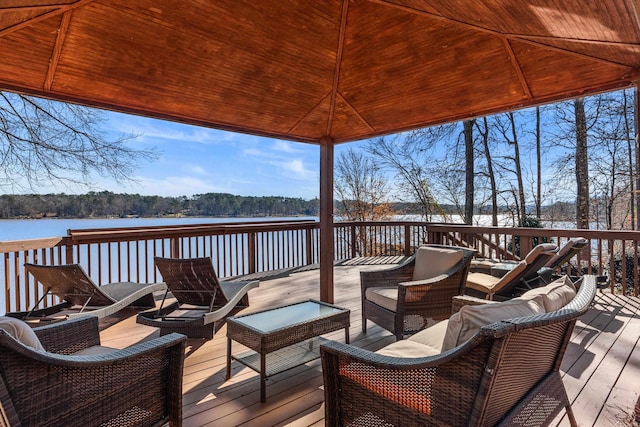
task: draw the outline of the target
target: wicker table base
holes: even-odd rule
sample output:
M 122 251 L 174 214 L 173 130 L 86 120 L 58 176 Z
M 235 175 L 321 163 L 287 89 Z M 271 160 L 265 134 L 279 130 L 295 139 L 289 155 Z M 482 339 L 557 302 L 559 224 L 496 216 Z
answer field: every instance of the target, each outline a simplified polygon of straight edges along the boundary
M 273 375 L 303 364 L 320 357 L 319 350 L 320 335 L 345 328 L 345 342 L 349 344 L 350 311 L 333 305 L 314 300 L 309 300 L 241 316 L 227 318 L 227 364 L 226 379 L 231 378 L 231 361 L 235 360 L 260 373 L 260 402 L 266 402 L 266 378 Z M 236 355 L 232 355 L 232 340 L 244 345 L 251 350 Z

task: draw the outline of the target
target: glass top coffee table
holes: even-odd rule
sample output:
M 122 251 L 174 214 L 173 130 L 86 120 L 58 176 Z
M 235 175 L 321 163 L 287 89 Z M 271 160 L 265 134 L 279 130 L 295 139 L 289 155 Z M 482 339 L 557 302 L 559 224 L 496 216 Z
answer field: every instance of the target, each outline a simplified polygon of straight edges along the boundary
M 322 340 L 320 335 L 345 328 L 345 342 L 349 344 L 350 310 L 314 300 L 308 300 L 246 315 L 227 318 L 227 361 L 226 378 L 231 379 L 231 361 L 235 360 L 260 373 L 260 402 L 266 401 L 265 383 L 267 377 L 301 365 L 320 357 L 319 345 Z M 232 355 L 232 340 L 252 349 L 236 355 Z

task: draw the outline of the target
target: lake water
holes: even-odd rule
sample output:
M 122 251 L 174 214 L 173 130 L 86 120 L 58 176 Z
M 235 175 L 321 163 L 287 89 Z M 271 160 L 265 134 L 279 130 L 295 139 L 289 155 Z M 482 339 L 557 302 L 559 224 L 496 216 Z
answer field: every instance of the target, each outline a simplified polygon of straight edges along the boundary
M 112 228 L 125 227 L 156 226 L 221 223 L 236 222 L 252 222 L 272 220 L 276 221 L 289 220 L 318 220 L 318 217 L 284 217 L 236 218 L 191 218 L 123 218 L 81 219 L 22 219 L 0 220 L 0 241 L 5 241 L 52 237 L 59 237 L 67 235 L 67 230 L 74 229 Z

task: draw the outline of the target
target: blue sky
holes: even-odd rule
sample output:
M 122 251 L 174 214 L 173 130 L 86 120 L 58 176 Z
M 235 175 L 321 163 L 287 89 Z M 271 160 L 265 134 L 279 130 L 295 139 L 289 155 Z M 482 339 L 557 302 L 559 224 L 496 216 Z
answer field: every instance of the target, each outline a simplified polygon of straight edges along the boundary
M 96 191 L 105 190 L 122 193 L 169 196 L 189 196 L 211 192 L 219 192 L 247 196 L 283 196 L 307 199 L 319 197 L 319 149 L 317 145 L 280 140 L 187 125 L 136 116 L 107 112 L 106 130 L 113 136 L 124 134 L 140 134 L 131 144 L 142 149 L 155 148 L 160 155 L 157 160 L 140 164 L 133 183 L 118 184 L 109 178 L 94 177 Z M 335 152 L 337 158 L 342 150 L 355 147 L 357 143 L 337 145 Z M 78 189 L 79 194 L 87 189 Z

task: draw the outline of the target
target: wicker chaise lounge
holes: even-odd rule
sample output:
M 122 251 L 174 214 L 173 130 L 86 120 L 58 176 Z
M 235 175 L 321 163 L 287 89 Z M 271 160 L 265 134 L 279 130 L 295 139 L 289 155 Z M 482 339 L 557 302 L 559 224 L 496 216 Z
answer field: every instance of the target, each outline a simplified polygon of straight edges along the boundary
M 406 340 L 394 342 L 375 353 L 346 344 L 331 341 L 321 346 L 325 397 L 325 421 L 327 426 L 355 426 L 374 425 L 397 426 L 476 426 L 508 425 L 545 426 L 565 407 L 571 425 L 577 425 L 559 372 L 560 365 L 576 321 L 589 307 L 596 293 L 595 276 L 584 276 L 576 292 L 567 276 L 544 287 L 534 289 L 520 298 L 504 302 L 497 302 L 465 297 L 456 297 L 456 307 L 465 302 L 481 305 L 464 306 L 452 317 L 412 336 Z
M 97 317 L 87 316 L 32 329 L 28 327 L 22 335 L 13 333 L 20 325 L 13 326 L 7 320 L 24 323 L 16 319 L 1 318 L 0 330 L 0 401 L 3 410 L 0 425 L 31 427 L 49 426 L 82 427 L 103 425 L 114 426 L 157 426 L 161 425 L 180 426 L 182 422 L 182 386 L 184 355 L 186 338 L 177 333 L 139 343 L 120 350 L 101 348 Z
M 128 282 L 113 283 L 97 286 L 80 265 L 76 264 L 52 265 L 41 265 L 26 263 L 24 268 L 44 287 L 45 292 L 37 303 L 35 307 L 50 293 L 60 298 L 64 302 L 42 309 L 33 309 L 29 311 L 6 313 L 9 316 L 23 319 L 55 317 L 62 312 L 65 318 L 70 318 L 89 315 L 101 318 L 111 315 L 128 306 L 147 308 L 155 307 L 153 292 L 166 290 L 166 285 L 162 283 L 144 284 Z
M 571 275 L 575 273 L 571 271 L 572 267 L 570 263 L 570 260 L 580 253 L 589 243 L 587 239 L 582 237 L 576 237 L 568 240 L 560 249 L 547 263 L 539 272 L 540 277 L 544 283 L 549 283 L 554 279 L 554 274 L 566 264 L 569 266 L 566 274 Z M 574 272 L 579 274 L 579 271 Z
M 155 257 L 155 264 L 167 286 L 167 292 L 171 292 L 177 301 L 165 306 L 166 294 L 159 309 L 140 313 L 137 317 L 137 323 L 160 328 L 160 335 L 172 332 L 178 332 L 186 335 L 191 338 L 202 338 L 209 339 L 213 338 L 215 331 L 215 323 L 249 305 L 248 296 L 249 290 L 259 286 L 259 281 L 220 281 L 209 257 L 183 259 Z
M 539 270 L 549 262 L 555 255 L 558 251 L 557 245 L 549 243 L 544 243 L 536 245 L 525 257 L 524 260 L 514 264 L 512 269 L 501 277 L 494 276 L 483 272 L 470 272 L 467 277 L 466 287 L 465 292 L 470 295 L 484 297 L 488 299 L 503 299 L 510 298 L 526 290 L 539 285 L 540 281 Z
M 406 334 L 412 334 L 428 326 L 429 322 L 445 319 L 451 315 L 451 301 L 454 296 L 463 294 L 469 266 L 475 250 L 460 247 L 439 245 L 424 245 L 419 247 L 414 255 L 406 262 L 394 268 L 378 271 L 361 271 L 362 331 L 366 333 L 367 318 L 394 334 L 399 341 Z

